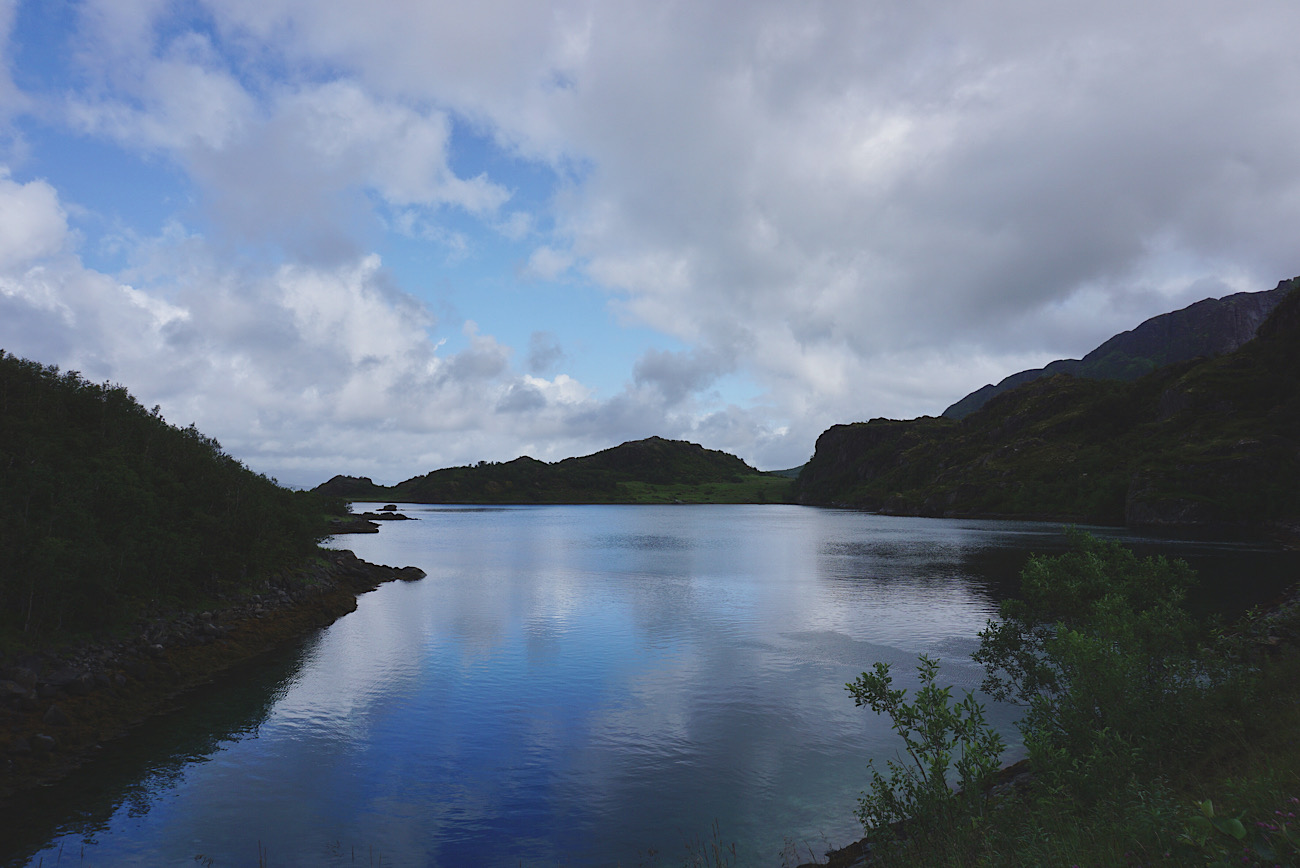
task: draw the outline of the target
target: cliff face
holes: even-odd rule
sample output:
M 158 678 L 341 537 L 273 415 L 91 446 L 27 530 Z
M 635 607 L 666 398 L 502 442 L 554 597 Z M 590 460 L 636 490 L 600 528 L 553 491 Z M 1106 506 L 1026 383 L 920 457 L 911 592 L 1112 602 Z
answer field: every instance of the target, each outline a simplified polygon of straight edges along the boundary
M 1112 337 L 1080 360 L 1068 359 L 1055 361 L 1040 369 L 1032 369 L 1014 374 L 994 385 L 987 385 L 963 398 L 946 409 L 942 415 L 947 418 L 960 419 L 980 408 L 993 397 L 1037 379 L 1065 373 L 1078 377 L 1131 381 L 1164 366 L 1203 357 L 1207 358 L 1233 352 L 1255 336 L 1257 330 L 1291 289 L 1295 281 L 1283 281 L 1273 290 L 1255 293 L 1239 293 L 1218 299 L 1206 299 L 1177 311 L 1151 318 L 1135 328 Z
M 1254 309 L 1244 310 L 1238 325 L 1259 335 L 1228 355 L 1168 365 L 1132 382 L 1059 376 L 1037 379 L 995 398 L 959 422 L 947 419 L 885 420 L 834 426 L 818 439 L 816 452 L 796 484 L 796 498 L 802 503 L 848 505 L 888 512 L 925 515 L 994 515 L 1081 520 L 1134 525 L 1288 525 L 1300 515 L 1300 293 L 1286 293 L 1298 280 L 1278 286 L 1283 299 L 1262 324 L 1253 324 Z

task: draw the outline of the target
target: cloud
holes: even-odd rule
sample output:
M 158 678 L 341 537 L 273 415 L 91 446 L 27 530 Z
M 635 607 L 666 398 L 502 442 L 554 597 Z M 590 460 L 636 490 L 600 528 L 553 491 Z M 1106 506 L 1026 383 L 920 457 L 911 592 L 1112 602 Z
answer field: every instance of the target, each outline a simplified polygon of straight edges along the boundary
M 1300 57 L 1292 48 L 1300 7 L 1278 0 L 1229 7 L 1213 0 L 1068 5 L 1013 2 L 906 4 L 555 2 L 504 0 L 456 7 L 401 0 L 362 6 L 342 0 L 226 0 L 183 8 L 153 0 L 82 4 L 81 83 L 61 104 L 75 129 L 172 162 L 195 187 L 207 237 L 159 241 L 156 271 L 98 276 L 69 259 L 69 231 L 42 181 L 0 183 L 36 221 L 2 231 L 0 255 L 12 257 L 6 304 L 20 298 L 55 346 L 75 346 L 67 317 L 115 316 L 147 324 L 193 385 L 176 385 L 176 399 L 245 405 L 264 445 L 283 435 L 282 461 L 294 461 L 291 439 L 338 458 L 346 425 L 385 430 L 417 456 L 511 457 L 518 448 L 573 451 L 604 436 L 692 435 L 766 465 L 797 464 L 829 423 L 936 412 L 971 389 L 1057 357 L 1081 355 L 1114 333 L 1208 294 L 1266 288 L 1300 270 L 1294 241 L 1300 213 Z M 583 360 L 536 335 L 523 353 L 474 331 L 461 352 L 445 356 L 428 342 L 434 319 L 373 254 L 393 229 L 407 239 L 431 239 L 463 259 L 504 239 L 527 246 L 520 278 L 601 290 L 617 323 L 660 331 L 682 350 L 637 349 L 622 391 L 595 397 L 563 367 Z M 522 165 L 553 182 L 544 194 L 522 195 L 503 165 Z M 752 384 L 755 400 L 737 407 L 714 388 L 724 374 Z M 463 159 L 459 133 L 487 143 L 488 160 Z M 103 338 L 104 362 L 129 367 L 132 351 Z M 231 250 L 254 249 L 253 264 L 218 265 Z M 317 421 L 314 434 L 292 424 L 291 409 Z M 0 2 L 0 35 L 11 24 L 14 6 Z M 0 111 L 14 91 L 0 70 Z M 555 329 L 542 319 L 515 333 Z
M 706 388 L 720 376 L 733 370 L 733 363 L 716 352 L 704 351 L 681 352 L 650 349 L 635 363 L 633 370 L 634 381 L 639 386 L 652 387 L 660 393 L 669 406 L 678 404 L 688 397 Z
M 107 137 L 129 148 L 160 153 L 177 162 L 199 184 L 215 226 L 240 241 L 282 246 L 298 257 L 315 261 L 336 261 L 361 254 L 360 239 L 377 205 L 412 235 L 435 236 L 454 245 L 457 236 L 428 225 L 427 214 L 448 207 L 491 219 L 511 196 L 507 189 L 483 176 L 461 177 L 449 165 L 451 122 L 446 112 L 427 105 L 378 95 L 341 76 L 319 81 L 245 80 L 256 68 L 238 68 L 210 35 L 182 26 L 176 35 L 163 38 L 166 5 L 151 1 L 123 5 L 90 3 L 82 8 L 83 43 L 113 46 L 107 57 L 85 48 L 80 56 L 98 86 L 72 94 L 64 108 L 69 123 L 84 133 Z M 507 231 L 519 231 L 519 218 L 506 221 Z
M 67 242 L 66 216 L 58 201 L 57 192 L 47 183 L 39 180 L 21 184 L 12 181 L 7 167 L 0 166 L 0 274 L 15 271 L 62 250 Z
M 527 370 L 533 374 L 544 374 L 552 371 L 566 359 L 566 355 L 557 338 L 553 333 L 544 331 L 534 331 L 530 336 L 527 360 Z
M 574 263 L 574 256 L 544 245 L 535 249 L 529 258 L 524 270 L 525 276 L 531 279 L 545 281 L 553 281 L 565 273 Z

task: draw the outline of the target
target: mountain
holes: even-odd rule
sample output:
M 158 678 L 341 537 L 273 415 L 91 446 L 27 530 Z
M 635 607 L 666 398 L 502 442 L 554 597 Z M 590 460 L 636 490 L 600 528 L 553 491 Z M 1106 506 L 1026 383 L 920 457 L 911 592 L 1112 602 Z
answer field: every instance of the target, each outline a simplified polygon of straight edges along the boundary
M 369 478 L 337 476 L 317 487 L 316 492 L 353 500 L 389 500 L 419 503 L 603 503 L 673 501 L 749 501 L 782 500 L 790 480 L 761 473 L 735 456 L 692 443 L 653 437 L 629 442 L 590 455 L 549 463 L 525 456 L 503 463 L 480 462 L 476 465 L 436 470 L 389 487 L 376 485 Z
M 1213 357 L 1234 351 L 1252 338 L 1261 324 L 1285 296 L 1289 282 L 1284 282 L 1275 289 L 1263 292 L 1234 294 L 1218 299 L 1205 299 L 1180 310 L 1160 315 L 1147 320 L 1134 329 L 1114 336 L 1080 360 L 1070 359 L 1057 360 L 1042 368 L 1023 371 L 1005 378 L 996 385 L 987 385 L 969 394 L 943 411 L 942 416 L 959 420 L 980 408 L 995 396 L 1038 379 L 1063 374 L 1093 379 L 1134 380 L 1164 366 L 1201 357 Z
M 1289 292 L 1300 284 L 1298 277 L 1275 289 L 1281 299 L 1250 341 L 1229 354 L 1167 365 L 1131 382 L 1060 375 L 1042 377 L 996 397 L 961 420 L 928 417 L 907 421 L 883 420 L 833 426 L 818 438 L 815 453 L 796 483 L 796 500 L 801 503 L 847 505 L 894 513 L 940 516 L 972 515 L 1070 519 L 1136 526 L 1237 526 L 1294 533 L 1300 519 L 1300 293 Z

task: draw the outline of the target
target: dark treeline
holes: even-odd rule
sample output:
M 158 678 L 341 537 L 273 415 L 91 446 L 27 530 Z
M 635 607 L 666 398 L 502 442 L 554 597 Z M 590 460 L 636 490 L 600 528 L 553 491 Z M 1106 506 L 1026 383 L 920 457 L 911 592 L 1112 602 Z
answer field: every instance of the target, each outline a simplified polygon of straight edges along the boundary
M 79 374 L 0 353 L 0 635 L 24 635 L 30 640 L 111 627 L 134 613 L 195 602 L 227 593 L 311 555 L 326 531 L 322 515 L 335 505 L 319 495 L 286 490 L 223 452 L 218 442 L 191 427 L 169 426 L 156 408 L 147 411 L 121 385 L 89 383 Z
M 317 487 L 315 491 L 352 500 L 393 500 L 416 503 L 632 503 L 639 498 L 627 485 L 664 486 L 696 486 L 752 480 L 762 475 L 736 456 L 688 442 L 654 437 L 632 441 L 589 455 L 548 463 L 526 456 L 504 463 L 481 462 L 477 465 L 439 469 L 391 486 L 376 486 L 369 478 L 338 476 Z

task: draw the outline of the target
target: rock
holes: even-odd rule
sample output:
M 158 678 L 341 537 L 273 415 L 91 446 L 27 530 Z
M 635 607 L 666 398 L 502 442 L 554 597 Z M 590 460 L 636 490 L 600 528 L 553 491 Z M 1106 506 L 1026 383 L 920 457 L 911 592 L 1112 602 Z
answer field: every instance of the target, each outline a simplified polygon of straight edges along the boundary
M 43 755 L 53 751 L 57 748 L 58 744 L 57 739 L 47 734 L 41 733 L 37 733 L 31 737 L 30 742 L 31 748 L 33 752 L 39 755 Z
M 395 504 L 387 504 L 381 508 L 381 511 L 387 512 L 391 512 L 396 510 L 397 508 Z
M 18 736 L 11 740 L 8 747 L 8 752 L 12 754 L 25 755 L 32 753 L 32 747 L 28 739 Z
M 150 671 L 148 665 L 143 661 L 139 659 L 129 659 L 124 661 L 122 667 L 126 674 L 138 681 L 143 681 L 147 679 Z
M 406 566 L 396 571 L 396 577 L 403 581 L 415 581 L 425 578 L 427 574 L 422 569 L 412 566 Z
M 29 695 L 29 689 L 14 681 L 4 680 L 0 682 L 0 703 L 13 699 L 20 699 Z
M 72 723 L 64 711 L 57 705 L 51 705 L 43 716 L 41 721 L 50 726 L 62 727 L 67 726 Z
M 379 533 L 379 524 L 362 519 L 350 520 L 333 519 L 330 523 L 330 533 L 335 534 L 364 533 Z

